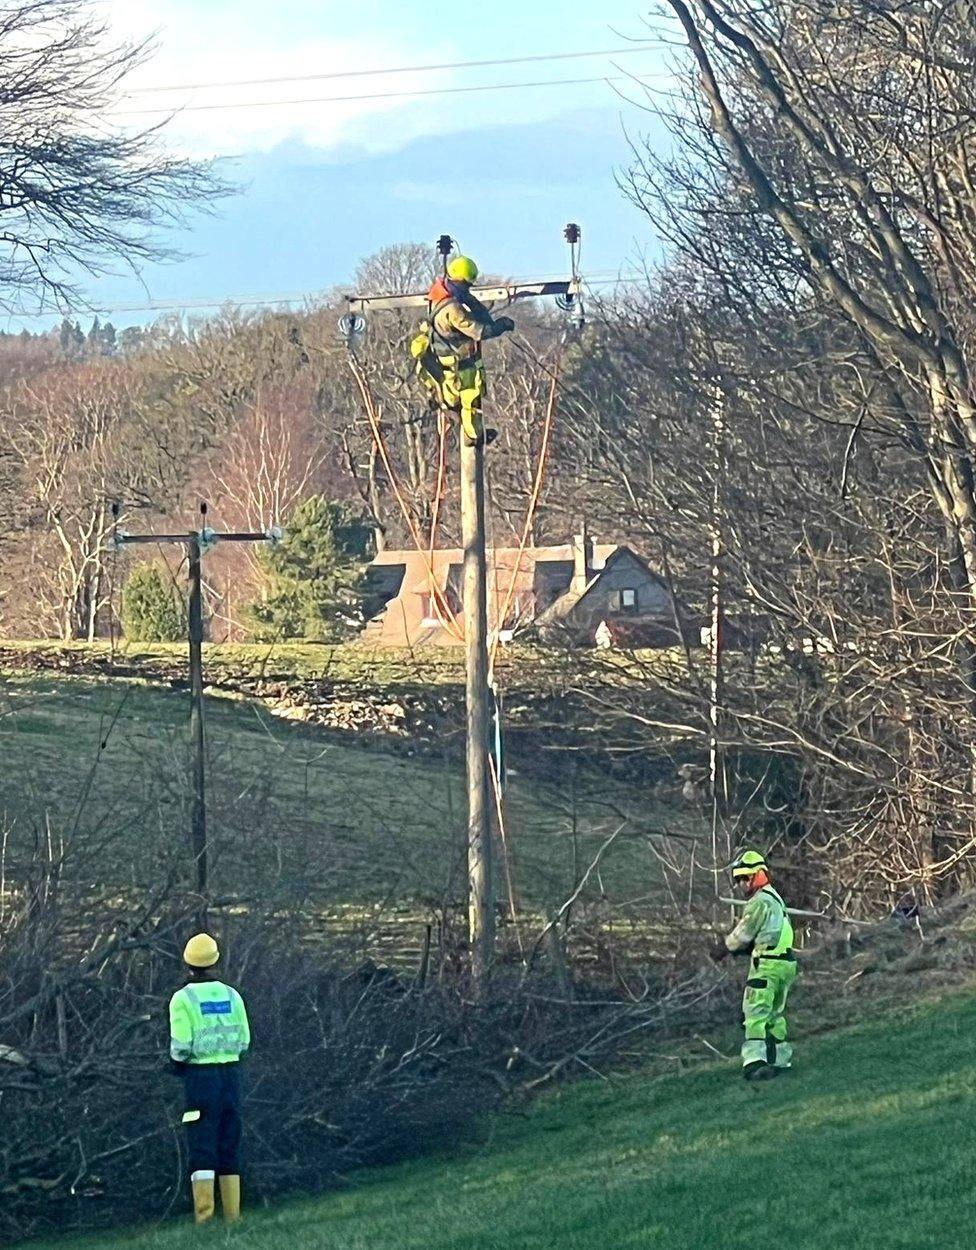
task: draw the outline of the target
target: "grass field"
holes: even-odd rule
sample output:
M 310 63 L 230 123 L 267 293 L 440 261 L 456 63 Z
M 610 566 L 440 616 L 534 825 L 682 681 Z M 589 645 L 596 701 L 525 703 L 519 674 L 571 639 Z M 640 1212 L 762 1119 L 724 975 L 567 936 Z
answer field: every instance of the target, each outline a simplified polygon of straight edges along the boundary
M 456 756 L 414 758 L 341 742 L 313 726 L 281 721 L 255 700 L 208 698 L 209 816 L 215 890 L 292 892 L 320 906 L 365 909 L 391 904 L 421 913 L 436 901 L 461 896 L 465 838 L 463 770 Z M 188 800 L 186 761 L 187 693 L 136 680 L 7 673 L 0 687 L 0 740 L 6 765 L 1 807 L 8 831 L 5 859 L 8 881 L 40 841 L 64 857 L 64 881 L 138 888 L 158 878 L 164 861 L 184 855 Z M 565 900 L 580 872 L 611 832 L 620 831 L 589 891 L 610 901 L 660 899 L 666 895 L 666 879 L 654 848 L 667 833 L 692 829 L 688 814 L 662 808 L 637 789 L 586 793 L 515 778 L 507 793 L 507 823 L 517 889 L 523 906 L 542 912 Z
M 229 1234 L 215 1228 L 216 1240 L 259 1250 L 324 1247 L 336 1250 L 748 1250 L 768 1245 L 800 1250 L 915 1250 L 969 1246 L 973 1215 L 972 1161 L 976 1143 L 972 1106 L 976 1088 L 976 998 L 956 997 L 937 1005 L 901 1010 L 851 1029 L 821 1035 L 799 1044 L 797 1070 L 771 1084 L 746 1086 L 732 1063 L 711 1063 L 685 1076 L 654 1078 L 643 1075 L 575 1085 L 532 1106 L 526 1115 L 495 1119 L 479 1142 L 452 1159 L 433 1158 L 361 1175 L 340 1193 L 267 1212 L 253 1211 Z M 202 1244 L 198 1232 L 176 1221 L 149 1232 L 84 1241 L 89 1250 L 113 1250 L 123 1244 L 154 1250 L 180 1250 Z
M 331 645 L 299 642 L 277 642 L 273 644 L 245 643 L 211 643 L 204 646 L 204 662 L 208 679 L 218 681 L 231 674 L 354 682 L 380 688 L 415 684 L 464 686 L 464 657 L 462 647 L 430 647 L 413 650 L 392 648 L 372 649 L 360 644 Z M 567 675 L 596 670 L 606 676 L 638 666 L 642 681 L 655 673 L 679 678 L 687 663 L 684 651 L 663 649 L 639 652 L 636 657 L 613 651 L 572 651 L 506 646 L 498 651 L 495 668 L 506 690 L 560 688 Z M 60 642 L 48 640 L 3 640 L 0 649 L 12 659 L 42 655 L 100 661 L 149 670 L 161 664 L 185 664 L 186 644 L 125 642 Z

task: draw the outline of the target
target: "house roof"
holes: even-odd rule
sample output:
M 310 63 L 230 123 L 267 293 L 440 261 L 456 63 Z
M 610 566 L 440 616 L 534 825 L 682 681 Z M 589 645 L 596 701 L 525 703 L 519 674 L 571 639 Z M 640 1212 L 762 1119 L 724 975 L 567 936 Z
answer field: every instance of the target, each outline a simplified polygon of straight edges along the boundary
M 497 595 L 503 599 L 508 593 L 517 566 L 518 570 L 514 593 L 531 591 L 534 587 L 536 567 L 543 564 L 573 563 L 574 551 L 572 544 L 526 548 L 519 563 L 519 548 L 489 548 L 487 552 L 488 596 Z M 432 572 L 437 585 L 445 590 L 451 566 L 463 564 L 463 548 L 442 548 L 434 550 L 432 558 L 427 553 L 416 550 L 387 550 L 377 554 L 371 565 L 378 568 L 393 565 L 406 567 L 402 585 L 404 593 L 422 593 L 429 590 Z M 614 554 L 625 549 L 616 544 L 592 544 L 592 567 L 601 571 Z
M 629 557 L 659 581 L 664 582 L 631 547 L 620 544 L 592 544 L 590 555 L 591 578 L 584 589 L 572 589 L 575 543 L 526 548 L 520 558 L 518 548 L 489 548 L 487 552 L 487 590 L 489 621 L 493 628 L 507 628 L 531 605 L 534 613 L 537 594 L 547 580 L 551 583 L 546 589 L 559 597 L 535 618 L 536 623 L 554 622 L 565 618 L 616 561 Z M 404 604 L 410 597 L 430 594 L 432 585 L 448 592 L 452 570 L 455 579 L 463 564 L 463 549 L 454 547 L 437 549 L 432 553 L 410 549 L 387 550 L 377 554 L 369 569 L 379 584 L 389 585 L 387 570 L 397 570 L 399 580 L 389 599 L 373 619 L 382 620 L 397 602 Z M 504 623 L 500 619 L 509 596 L 514 610 L 507 613 Z M 447 636 L 445 629 L 440 624 L 430 626 L 438 636 Z M 552 572 L 550 579 L 543 576 L 548 569 Z
M 601 579 L 606 570 L 620 559 L 628 557 L 637 562 L 651 577 L 665 585 L 664 579 L 648 567 L 647 563 L 630 547 L 619 545 L 613 548 L 602 568 L 596 570 L 584 588 L 579 590 L 569 589 L 536 618 L 536 623 L 540 625 L 551 624 L 565 619 L 586 597 Z

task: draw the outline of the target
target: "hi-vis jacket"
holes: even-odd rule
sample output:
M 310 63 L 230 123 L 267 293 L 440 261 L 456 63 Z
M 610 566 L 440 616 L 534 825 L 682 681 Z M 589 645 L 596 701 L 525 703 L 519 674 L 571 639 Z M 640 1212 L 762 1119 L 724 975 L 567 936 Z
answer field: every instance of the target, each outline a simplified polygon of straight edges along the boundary
M 433 333 L 433 349 L 439 355 L 480 356 L 481 339 L 494 337 L 496 333 L 492 316 L 488 309 L 467 291 L 445 278 L 438 278 L 433 284 L 428 294 L 430 305 L 430 322 Z
M 728 950 L 734 954 L 751 953 L 755 960 L 766 958 L 782 958 L 790 952 L 794 939 L 794 932 L 782 898 L 771 886 L 767 885 L 758 890 L 749 900 L 739 921 L 725 939 Z
M 219 980 L 191 982 L 174 994 L 169 1005 L 171 1058 L 176 1062 L 194 1065 L 235 1063 L 245 1054 L 250 1044 L 250 1029 L 244 1002 L 239 992 Z

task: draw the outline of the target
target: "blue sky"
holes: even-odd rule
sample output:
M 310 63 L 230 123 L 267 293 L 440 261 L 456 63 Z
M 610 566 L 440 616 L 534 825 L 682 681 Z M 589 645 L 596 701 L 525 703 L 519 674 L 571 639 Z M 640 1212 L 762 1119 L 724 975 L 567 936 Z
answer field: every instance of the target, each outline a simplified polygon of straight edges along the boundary
M 87 282 L 87 295 L 94 306 L 283 295 L 320 291 L 345 282 L 360 258 L 391 242 L 435 239 L 443 230 L 452 233 L 486 270 L 512 276 L 559 273 L 567 263 L 561 228 L 571 218 L 584 226 L 584 268 L 603 273 L 630 270 L 638 250 L 654 246 L 647 221 L 620 194 L 613 178 L 630 160 L 626 134 L 653 133 L 654 121 L 604 82 L 420 97 L 314 102 L 326 97 L 638 74 L 662 83 L 663 59 L 637 4 L 610 0 L 503 0 L 463 7 L 463 21 L 444 21 L 444 6 L 412 6 L 387 0 L 336 3 L 329 0 L 96 0 L 115 31 L 130 38 L 155 37 L 156 54 L 129 83 L 116 108 L 116 124 L 141 126 L 175 113 L 164 132 L 168 146 L 195 157 L 214 157 L 239 191 L 221 205 L 216 218 L 198 218 L 167 241 L 190 255 L 174 265 L 148 267 L 138 280 L 126 272 Z M 642 37 L 648 41 L 627 54 L 527 64 L 377 75 L 378 68 L 621 48 Z M 352 72 L 358 76 L 275 84 L 204 87 L 244 80 Z M 137 310 L 110 314 L 119 327 L 154 315 Z M 625 79 L 615 86 L 633 99 L 639 91 Z M 286 101 L 253 109 L 251 101 Z

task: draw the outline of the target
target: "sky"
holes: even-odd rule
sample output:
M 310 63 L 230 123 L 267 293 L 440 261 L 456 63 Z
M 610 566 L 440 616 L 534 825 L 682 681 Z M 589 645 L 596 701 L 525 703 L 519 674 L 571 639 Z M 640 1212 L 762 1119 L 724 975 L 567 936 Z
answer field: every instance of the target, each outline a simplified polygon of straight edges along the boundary
M 631 160 L 628 135 L 660 138 L 653 115 L 638 107 L 640 75 L 653 87 L 668 83 L 663 53 L 643 17 L 641 0 L 500 0 L 462 7 L 462 20 L 449 21 L 442 5 L 414 7 L 395 0 L 93 0 L 115 34 L 132 40 L 152 39 L 154 55 L 128 79 L 109 120 L 124 127 L 164 124 L 163 139 L 171 151 L 212 160 L 235 189 L 212 216 L 197 215 L 165 241 L 185 255 L 177 263 L 148 265 L 137 278 L 126 270 L 85 281 L 87 299 L 119 327 L 153 318 L 148 303 L 173 303 L 203 312 L 205 301 L 297 299 L 347 283 L 360 259 L 390 243 L 433 240 L 446 231 L 487 271 L 511 277 L 547 276 L 565 271 L 567 256 L 561 228 L 572 219 L 583 226 L 583 269 L 602 276 L 633 271 L 637 255 L 655 247 L 649 223 L 622 195 L 615 180 Z M 580 52 L 589 55 L 534 63 L 376 73 L 383 69 Z M 562 84 L 478 92 L 457 89 L 537 82 Z M 11 319 L 10 328 L 41 328 L 51 321 Z M 333 77 L 274 83 L 254 79 Z M 444 95 L 407 95 L 441 88 L 455 89 Z

